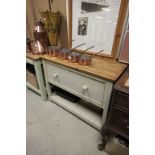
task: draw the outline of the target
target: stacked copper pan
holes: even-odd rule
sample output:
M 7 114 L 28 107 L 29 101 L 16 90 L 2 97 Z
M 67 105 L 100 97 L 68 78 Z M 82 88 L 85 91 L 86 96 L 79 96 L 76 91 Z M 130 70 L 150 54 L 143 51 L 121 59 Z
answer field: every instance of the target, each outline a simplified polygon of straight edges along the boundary
M 88 48 L 81 53 L 82 52 L 77 52 L 76 53 L 75 48 L 70 50 L 71 49 L 68 49 L 56 46 L 57 47 L 51 46 L 47 48 L 47 54 L 52 57 L 57 57 L 59 59 L 64 60 L 68 60 L 70 62 L 74 63 L 78 63 L 80 65 L 90 65 L 92 61 L 92 56 L 91 56 L 87 54 L 86 55 L 86 51 L 87 51 L 95 46 L 92 46 Z

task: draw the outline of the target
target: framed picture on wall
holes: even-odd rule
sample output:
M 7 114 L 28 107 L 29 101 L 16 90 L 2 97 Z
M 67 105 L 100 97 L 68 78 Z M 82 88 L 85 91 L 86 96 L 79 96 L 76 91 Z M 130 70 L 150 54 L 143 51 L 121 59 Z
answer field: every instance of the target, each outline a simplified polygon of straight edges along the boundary
M 69 41 L 67 42 L 72 42 L 72 44 L 70 44 L 70 48 L 73 48 L 79 45 L 83 45 L 78 47 L 76 50 L 78 51 L 82 51 L 92 46 L 94 46 L 93 48 L 88 51 L 88 53 L 93 54 L 98 53 L 97 55 L 103 56 L 111 58 L 115 58 L 117 49 L 119 44 L 120 36 L 122 30 L 124 18 L 125 18 L 125 14 L 128 4 L 128 0 L 68 0 L 68 11 L 69 19 L 68 17 L 69 35 Z M 71 41 L 74 40 L 74 42 Z

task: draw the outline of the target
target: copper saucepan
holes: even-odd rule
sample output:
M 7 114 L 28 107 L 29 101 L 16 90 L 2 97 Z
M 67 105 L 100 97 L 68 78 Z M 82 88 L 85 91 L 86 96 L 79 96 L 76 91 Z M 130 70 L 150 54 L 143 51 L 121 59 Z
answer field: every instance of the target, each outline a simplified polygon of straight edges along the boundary
M 68 61 L 70 62 L 77 63 L 79 60 L 79 56 L 80 58 L 81 53 L 75 51 L 77 47 L 79 47 L 84 45 L 87 43 L 83 43 L 79 45 L 71 49 L 70 48 L 70 52 L 68 56 Z
M 92 56 L 91 56 L 85 53 L 88 51 L 88 50 L 94 48 L 94 46 L 92 46 L 90 47 L 84 51 L 83 52 L 80 56 L 79 62 L 77 62 L 81 65 L 90 65 L 92 61 Z
M 58 57 L 60 59 L 67 59 L 68 54 L 66 53 L 68 53 L 68 49 L 66 49 L 64 48 L 65 44 L 64 46 L 48 46 L 47 49 L 47 54 L 52 57 Z M 66 44 L 68 45 L 74 41 L 76 40 L 71 40 L 73 41 Z
M 82 65 L 90 65 L 92 61 L 92 59 L 93 57 L 87 54 L 83 54 L 80 58 L 79 60 L 79 64 Z M 96 55 L 101 52 L 104 50 L 102 50 L 100 51 L 95 53 L 94 55 Z M 92 46 L 92 48 L 93 48 L 93 47 Z
M 60 49 L 60 47 L 58 46 L 48 46 L 47 49 L 47 54 L 52 57 L 58 57 Z

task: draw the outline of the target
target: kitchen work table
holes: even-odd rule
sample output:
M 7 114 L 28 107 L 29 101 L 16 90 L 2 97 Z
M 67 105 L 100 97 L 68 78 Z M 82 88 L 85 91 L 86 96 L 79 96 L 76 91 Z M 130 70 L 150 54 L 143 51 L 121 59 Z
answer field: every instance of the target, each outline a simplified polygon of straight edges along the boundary
M 41 58 L 42 58 L 46 84 L 48 96 L 50 100 L 71 113 L 75 115 L 89 124 L 98 130 L 101 130 L 101 126 L 105 123 L 109 104 L 112 90 L 114 82 L 116 81 L 126 68 L 128 66 L 126 65 L 110 59 L 94 57 L 91 64 L 88 66 L 82 66 L 77 63 L 73 63 L 66 60 L 61 60 L 56 57 L 51 57 L 48 55 L 42 55 Z M 78 97 L 88 103 L 86 107 L 82 102 L 73 103 L 65 99 L 53 91 L 55 87 L 59 88 Z M 96 107 L 100 111 L 95 111 Z M 89 105 L 93 108 L 88 108 Z
M 35 76 L 32 74 L 28 72 L 27 71 L 27 80 L 28 78 L 30 79 L 28 82 L 28 79 L 26 84 L 27 86 L 27 87 L 34 91 L 40 95 L 41 95 L 42 99 L 45 100 L 47 99 L 47 93 L 45 85 L 43 72 L 42 65 L 42 60 L 40 55 L 34 55 L 30 53 L 26 53 L 26 63 L 33 66 L 34 68 Z M 35 78 L 36 76 L 36 81 L 34 80 L 32 82 L 32 79 L 35 79 L 34 76 Z

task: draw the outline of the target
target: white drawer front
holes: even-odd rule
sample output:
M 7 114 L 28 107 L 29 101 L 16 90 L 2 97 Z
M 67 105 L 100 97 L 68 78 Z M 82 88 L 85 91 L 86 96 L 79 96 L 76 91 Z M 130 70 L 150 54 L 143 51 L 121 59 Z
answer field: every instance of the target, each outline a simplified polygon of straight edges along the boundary
M 96 104 L 97 105 L 101 106 L 103 101 L 105 84 L 104 82 L 101 82 L 79 74 L 72 72 L 68 70 L 52 64 L 46 63 L 46 68 L 48 81 L 62 88 L 64 88 L 69 91 L 83 98 Z

